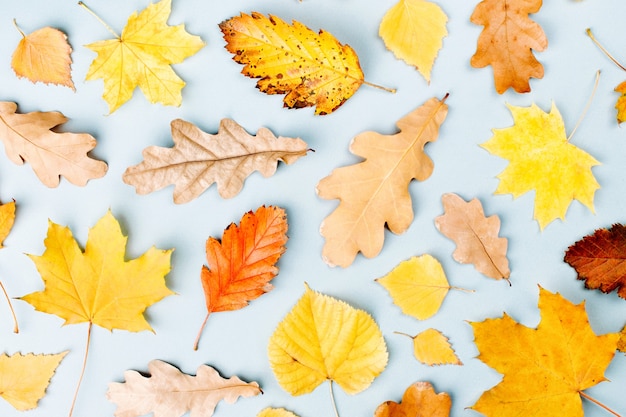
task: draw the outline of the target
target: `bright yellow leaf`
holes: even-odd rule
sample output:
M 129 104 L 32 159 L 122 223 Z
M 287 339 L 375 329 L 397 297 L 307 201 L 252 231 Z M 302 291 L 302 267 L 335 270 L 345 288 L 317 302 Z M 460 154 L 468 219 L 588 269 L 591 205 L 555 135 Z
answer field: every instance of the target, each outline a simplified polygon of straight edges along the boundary
M 621 83 L 616 87 L 615 87 L 614 91 L 620 93 L 620 97 L 617 99 L 615 107 L 617 111 L 617 120 L 619 124 L 623 123 L 626 119 L 626 81 Z
M 428 82 L 430 82 L 431 71 L 435 60 L 439 51 L 442 47 L 442 40 L 448 34 L 446 28 L 447 16 L 437 4 L 423 0 L 400 0 L 384 16 L 379 27 L 379 34 L 388 49 L 392 51 L 396 57 L 403 60 L 409 64 L 415 66 Z
M 462 363 L 457 356 L 451 346 L 447 337 L 437 330 L 430 328 L 418 334 L 414 337 L 407 335 L 412 338 L 414 346 L 414 354 L 416 359 L 420 362 L 429 366 L 436 365 L 443 365 L 447 364 L 462 365 Z
M 264 409 L 258 413 L 256 417 L 298 417 L 296 414 L 283 408 L 266 408 Z
M 388 356 L 385 342 L 379 327 L 369 314 L 364 311 L 355 309 L 344 302 L 311 290 L 307 285 L 305 293 L 276 329 L 269 341 L 268 354 L 272 369 L 281 387 L 294 396 L 309 393 L 326 380 L 335 382 L 345 391 L 350 394 L 355 394 L 367 388 L 371 383 L 386 367 Z
M 494 136 L 481 146 L 493 154 L 509 160 L 510 164 L 498 175 L 500 181 L 495 194 L 511 193 L 515 199 L 528 191 L 535 190 L 534 218 L 538 221 L 541 229 L 557 218 L 564 219 L 567 209 L 574 198 L 594 212 L 593 201 L 595 191 L 600 188 L 590 169 L 600 163 L 589 154 L 568 142 L 562 117 L 553 102 L 551 113 L 546 113 L 534 104 L 528 108 L 508 105 L 514 119 L 514 126 L 503 129 L 493 129 Z
M 555 416 L 582 417 L 581 392 L 606 380 L 604 373 L 614 355 L 619 336 L 615 333 L 597 336 L 589 324 L 584 304 L 575 305 L 557 294 L 541 289 L 539 296 L 539 309 L 541 313 L 541 321 L 535 330 L 515 322 L 506 314 L 501 318 L 471 323 L 474 331 L 476 345 L 481 354 L 477 357 L 504 376 L 501 382 L 483 394 L 471 408 L 487 416 L 500 417 L 536 417 Z
M 11 356 L 4 354 L 0 355 L 0 396 L 8 402 L 16 409 L 20 411 L 30 410 L 36 408 L 40 399 L 45 395 L 45 392 L 56 369 L 61 361 L 67 353 L 67 351 L 59 354 L 41 355 L 36 355 L 31 353 L 24 355 L 18 353 Z
M 205 44 L 199 37 L 191 35 L 185 30 L 184 25 L 170 26 L 167 23 L 171 10 L 171 0 L 162 0 L 157 3 L 151 4 L 139 14 L 135 12 L 130 17 L 121 35 L 113 39 L 96 42 L 85 46 L 99 54 L 92 63 L 86 76 L 86 80 L 94 80 L 100 78 L 104 79 L 104 92 L 103 97 L 107 102 L 111 113 L 131 98 L 134 90 L 138 86 L 150 102 L 166 105 L 180 106 L 182 99 L 181 91 L 185 83 L 173 70 L 170 65 L 179 63 L 198 52 Z
M 376 280 L 390 293 L 394 303 L 401 308 L 402 312 L 420 320 L 424 320 L 434 315 L 439 309 L 444 299 L 451 287 L 448 282 L 442 267 L 438 260 L 431 255 L 425 254 L 402 262 L 393 269 L 389 274 Z
M 9 234 L 13 226 L 15 219 L 15 201 L 11 201 L 11 202 L 0 205 L 0 248 L 4 248 L 3 243 Z

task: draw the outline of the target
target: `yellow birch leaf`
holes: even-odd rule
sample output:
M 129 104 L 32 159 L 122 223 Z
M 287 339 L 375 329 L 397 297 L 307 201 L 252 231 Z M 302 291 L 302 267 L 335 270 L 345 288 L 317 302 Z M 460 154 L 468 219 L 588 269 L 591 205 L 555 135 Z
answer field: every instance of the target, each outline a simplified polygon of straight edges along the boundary
M 110 113 L 112 113 L 132 97 L 133 92 L 137 85 L 151 103 L 160 103 L 164 105 L 180 106 L 182 102 L 182 89 L 186 83 L 174 72 L 170 65 L 180 63 L 200 50 L 206 44 L 197 36 L 191 35 L 185 30 L 184 25 L 168 26 L 167 21 L 171 12 L 171 0 L 161 0 L 160 2 L 152 3 L 140 13 L 133 12 L 121 34 L 114 39 L 99 41 L 85 46 L 98 54 L 90 66 L 85 80 L 93 80 L 101 78 L 104 80 L 104 92 L 103 97 L 108 104 Z
M 569 143 L 561 115 L 553 102 L 550 113 L 546 113 L 535 104 L 530 107 L 508 106 L 514 118 L 514 126 L 502 129 L 493 129 L 494 137 L 480 145 L 492 154 L 509 160 L 509 164 L 497 177 L 501 180 L 494 194 L 512 194 L 515 199 L 528 191 L 535 190 L 534 217 L 542 230 L 552 221 L 558 218 L 563 219 L 571 202 L 576 199 L 593 212 L 593 200 L 595 191 L 600 188 L 590 168 L 600 163 L 588 153 Z
M 256 417 L 298 417 L 296 414 L 283 408 L 265 408 L 258 413 Z
M 414 354 L 416 359 L 427 366 L 452 364 L 455 365 L 463 365 L 457 356 L 451 346 L 447 337 L 437 330 L 430 328 L 414 336 L 402 333 L 398 333 L 412 338 L 414 347 Z
M 362 310 L 355 309 L 344 302 L 314 291 L 307 286 L 304 294 L 293 308 L 277 327 L 269 341 L 268 352 L 271 367 L 281 387 L 294 396 L 310 393 L 318 386 L 326 381 L 335 382 L 349 394 L 355 394 L 366 389 L 372 382 L 386 367 L 388 356 L 385 342 L 379 327 L 369 314 Z
M 13 226 L 15 219 L 15 201 L 11 201 L 11 202 L 0 205 L 0 249 L 4 247 L 3 245 L 4 241 L 8 236 Z
M 444 271 L 438 260 L 431 255 L 425 254 L 402 262 L 398 265 L 388 274 L 381 278 L 376 279 L 390 294 L 394 303 L 401 308 L 402 312 L 419 320 L 424 320 L 434 315 L 438 311 L 450 288 Z
M 439 51 L 442 47 L 443 39 L 448 33 L 446 28 L 447 16 L 437 4 L 423 0 L 400 0 L 385 14 L 379 27 L 379 35 L 383 40 L 387 48 L 393 52 L 396 57 L 417 68 L 417 69 L 429 83 L 433 65 Z
M 12 56 L 11 66 L 18 77 L 25 77 L 34 83 L 38 82 L 66 86 L 75 91 L 75 87 L 71 77 L 71 55 L 72 49 L 67 40 L 66 34 L 56 28 L 44 27 L 27 35 L 18 28 L 22 37 Z M 17 25 L 14 19 L 15 27 Z
M 4 354 L 0 355 L 0 396 L 8 402 L 16 409 L 20 411 L 30 410 L 36 408 L 40 399 L 44 397 L 45 392 L 56 369 L 68 351 L 57 354 L 37 355 L 31 353 L 24 355 L 18 353 L 11 356 Z

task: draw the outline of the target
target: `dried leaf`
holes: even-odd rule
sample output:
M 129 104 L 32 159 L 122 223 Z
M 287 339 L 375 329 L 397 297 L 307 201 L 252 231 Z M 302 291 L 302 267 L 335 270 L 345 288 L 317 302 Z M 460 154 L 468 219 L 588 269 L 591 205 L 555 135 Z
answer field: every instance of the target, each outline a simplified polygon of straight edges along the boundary
M 447 106 L 444 101 L 432 98 L 423 105 L 398 121 L 399 133 L 390 136 L 372 132 L 364 132 L 355 137 L 350 146 L 350 152 L 366 159 L 358 164 L 336 169 L 330 175 L 319 182 L 317 190 L 320 197 L 326 199 L 340 199 L 340 204 L 321 224 L 321 233 L 326 240 L 323 250 L 323 258 L 329 265 L 350 266 L 359 251 L 369 258 L 378 255 L 383 245 L 386 224 L 393 233 L 403 233 L 413 221 L 413 205 L 407 188 L 412 179 L 423 181 L 433 173 L 433 162 L 424 151 L 424 146 L 437 138 L 439 127 L 447 115 Z
M 111 114 L 132 97 L 133 92 L 137 85 L 151 103 L 161 103 L 165 105 L 180 106 L 182 102 L 182 89 L 186 83 L 173 71 L 170 65 L 180 63 L 204 47 L 204 42 L 197 36 L 191 35 L 185 30 L 184 25 L 168 26 L 167 21 L 171 12 L 171 0 L 162 0 L 156 3 L 152 3 L 140 13 L 133 12 L 121 34 L 114 39 L 95 42 L 85 46 L 98 54 L 92 63 L 86 76 L 86 80 L 104 79 L 103 97 L 108 104 Z
M 15 219 L 15 212 L 16 206 L 15 201 L 11 201 L 11 202 L 0 205 L 0 249 L 4 247 L 3 245 L 4 241 L 8 236 L 13 226 Z
M 307 153 L 307 144 L 299 138 L 294 139 L 275 136 L 270 130 L 263 128 L 258 131 L 256 136 L 249 135 L 241 126 L 231 119 L 223 119 L 220 123 L 218 134 L 207 134 L 191 123 L 178 119 L 170 122 L 174 144 L 173 148 L 150 146 L 143 151 L 144 161 L 137 165 L 128 168 L 123 175 L 124 183 L 135 186 L 138 194 L 147 194 L 171 184 L 175 184 L 174 195 L 174 203 L 186 203 L 196 198 L 215 182 L 219 193 L 224 198 L 232 198 L 240 192 L 247 177 L 254 171 L 259 171 L 265 178 L 274 174 L 279 160 L 291 164 Z
M 617 99 L 615 107 L 617 111 L 617 120 L 620 124 L 626 121 L 626 80 L 617 86 L 614 91 L 620 93 L 620 97 Z
M 624 328 L 620 331 L 619 335 L 619 339 L 617 345 L 617 350 L 625 354 L 626 354 L 626 326 L 624 326 Z
M 439 51 L 442 47 L 443 39 L 448 33 L 446 28 L 447 16 L 437 4 L 423 0 L 400 0 L 384 15 L 379 28 L 379 35 L 383 40 L 387 48 L 393 52 L 396 57 L 417 68 L 427 81 L 430 82 L 432 67 Z
M 463 365 L 452 348 L 448 338 L 439 331 L 435 329 L 430 328 L 414 336 L 403 333 L 398 333 L 412 338 L 414 346 L 414 354 L 416 359 L 420 362 L 428 366 L 439 365 Z
M 202 326 L 201 333 L 210 314 L 216 312 L 237 310 L 246 307 L 249 302 L 259 297 L 273 288 L 270 282 L 278 273 L 277 262 L 286 249 L 288 223 L 285 212 L 282 208 L 271 206 L 261 206 L 254 212 L 247 212 L 242 218 L 239 226 L 233 223 L 225 230 L 221 242 L 211 236 L 206 243 L 206 250 L 208 266 L 203 266 L 201 273 L 201 280 L 204 291 L 208 313 Z M 197 348 L 200 334 L 193 347 Z
M 501 382 L 483 394 L 471 408 L 487 416 L 508 417 L 518 416 L 535 417 L 555 416 L 582 417 L 581 392 L 605 380 L 604 372 L 613 358 L 619 336 L 615 333 L 597 336 L 589 324 L 584 304 L 575 305 L 559 295 L 540 289 L 539 307 L 541 320 L 536 330 L 515 322 L 506 314 L 501 318 L 472 323 L 476 344 L 480 352 L 479 359 L 505 376 Z
M 546 113 L 534 104 L 527 108 L 508 105 L 514 119 L 514 126 L 503 129 L 493 129 L 494 136 L 481 146 L 491 153 L 509 160 L 509 166 L 498 175 L 500 182 L 495 194 L 511 193 L 515 199 L 528 191 L 535 190 L 534 217 L 538 222 L 541 229 L 557 218 L 564 219 L 567 209 L 574 198 L 593 211 L 593 200 L 595 191 L 600 188 L 591 171 L 592 167 L 600 164 L 597 160 L 581 149 L 569 143 L 566 137 L 564 123 L 559 111 L 553 103 L 550 113 Z
M 483 0 L 476 7 L 470 19 L 472 23 L 485 26 L 479 37 L 475 54 L 471 57 L 471 65 L 476 68 L 482 68 L 488 65 L 492 65 L 496 91 L 501 94 L 511 87 L 518 93 L 530 92 L 529 78 L 542 78 L 544 74 L 543 66 L 535 58 L 531 50 L 544 51 L 547 47 L 547 39 L 541 27 L 529 18 L 529 14 L 538 12 L 542 5 L 542 0 Z
M 619 224 L 615 224 L 609 229 L 598 229 L 591 235 L 586 236 L 569 247 L 565 254 L 564 261 L 576 270 L 579 280 L 584 280 L 587 289 L 598 289 L 606 294 L 617 289 L 617 294 L 622 298 L 626 299 L 626 226 Z
M 0 355 L 0 396 L 8 402 L 16 409 L 20 411 L 24 411 L 37 408 L 39 400 L 43 398 L 52 377 L 61 361 L 68 352 L 67 351 L 59 354 L 37 355 L 31 353 L 24 355 L 18 353 L 11 356 L 4 354 Z
M 243 13 L 219 24 L 227 43 L 226 49 L 233 54 L 233 60 L 245 65 L 241 73 L 252 78 L 260 78 L 256 85 L 259 90 L 268 94 L 286 94 L 283 105 L 289 108 L 316 107 L 315 114 L 320 115 L 329 114 L 335 110 L 354 94 L 364 81 L 363 75 L 356 52 L 349 46 L 340 44 L 329 32 L 321 31 L 317 34 L 296 20 L 290 25 L 272 14 L 269 18 L 253 11 L 250 16 Z
M 258 413 L 256 417 L 298 417 L 296 414 L 283 408 L 277 409 L 279 408 L 267 408 Z
M 235 376 L 227 379 L 222 378 L 215 369 L 207 365 L 203 365 L 198 368 L 196 377 L 181 373 L 177 368 L 163 361 L 153 360 L 147 365 L 151 377 L 145 377 L 137 371 L 125 371 L 124 376 L 126 383 L 110 383 L 107 393 L 107 398 L 118 406 L 115 412 L 115 417 L 137 417 L 153 413 L 155 417 L 180 417 L 189 411 L 193 417 L 208 417 L 212 416 L 219 400 L 231 404 L 235 403 L 239 397 L 252 397 L 261 393 L 258 383 L 254 382 L 247 383 Z
M 58 112 L 34 112 L 23 114 L 16 113 L 17 105 L 12 102 L 0 102 L 0 139 L 4 144 L 6 153 L 10 160 L 19 166 L 26 162 L 30 163 L 39 179 L 48 187 L 57 187 L 60 181 L 59 177 L 63 176 L 72 183 L 81 186 L 85 185 L 89 179 L 100 178 L 107 172 L 107 163 L 90 158 L 87 154 L 96 146 L 96 140 L 91 135 L 84 133 L 72 133 L 68 132 L 58 133 L 51 130 L 69 121 L 64 115 Z
M 386 367 L 388 356 L 386 345 L 381 332 L 376 323 L 369 314 L 362 310 L 358 310 L 341 301 L 314 291 L 307 286 L 305 293 L 293 308 L 279 324 L 269 341 L 268 353 L 271 367 L 281 387 L 294 396 L 310 393 L 318 386 L 326 381 L 336 382 L 345 391 L 350 394 L 355 394 L 366 389 L 371 383 Z
M 408 387 L 403 395 L 401 403 L 397 403 L 390 401 L 383 403 L 375 410 L 374 417 L 410 417 L 414 416 L 425 417 L 449 417 L 451 408 L 451 399 L 449 395 L 444 392 L 437 394 L 434 390 L 433 386 L 428 382 L 416 382 Z
M 71 55 L 72 49 L 67 40 L 66 34 L 56 28 L 44 27 L 27 35 L 18 28 L 22 37 L 12 57 L 11 66 L 18 77 L 25 77 L 34 83 L 38 82 L 66 86 L 75 91 L 75 87 L 71 77 Z
M 442 195 L 442 201 L 444 208 L 444 215 L 435 218 L 435 224 L 438 230 L 456 243 L 456 248 L 453 254 L 453 258 L 462 264 L 469 263 L 473 264 L 478 271 L 487 276 L 496 279 L 507 279 L 511 276 L 506 255 L 508 243 L 506 238 L 499 237 L 500 221 L 499 217 L 495 215 L 485 217 L 482 205 L 479 200 L 475 198 L 467 202 L 457 195 L 452 193 Z
M 393 269 L 389 274 L 375 280 L 380 284 L 390 293 L 394 303 L 401 308 L 402 312 L 419 320 L 424 320 L 433 316 L 439 309 L 446 295 L 451 288 L 448 282 L 442 267 L 438 260 L 430 255 L 426 254 L 402 262 Z

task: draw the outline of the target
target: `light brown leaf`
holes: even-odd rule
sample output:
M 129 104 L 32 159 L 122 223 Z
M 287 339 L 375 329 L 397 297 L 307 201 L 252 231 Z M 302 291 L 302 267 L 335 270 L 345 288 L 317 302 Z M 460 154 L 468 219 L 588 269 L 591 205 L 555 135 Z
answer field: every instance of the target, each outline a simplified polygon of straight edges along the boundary
M 86 133 L 74 133 L 68 132 L 58 133 L 51 130 L 68 121 L 66 117 L 59 112 L 34 112 L 23 114 L 16 113 L 17 105 L 12 102 L 0 102 L 0 139 L 4 144 L 7 155 L 12 162 L 21 166 L 24 162 L 29 162 L 39 179 L 48 187 L 57 187 L 60 181 L 60 176 L 64 176 L 71 183 L 82 186 L 86 184 L 88 180 L 104 176 L 107 170 L 107 163 L 89 158 L 88 153 L 97 145 L 94 137 Z
M 145 149 L 143 153 L 144 161 L 137 165 L 128 168 L 123 175 L 124 182 L 135 187 L 138 194 L 147 194 L 171 184 L 175 184 L 174 195 L 174 203 L 186 203 L 196 198 L 215 182 L 219 193 L 224 198 L 232 198 L 240 192 L 247 176 L 258 170 L 265 178 L 274 174 L 279 160 L 291 164 L 307 153 L 307 144 L 299 138 L 295 139 L 275 136 L 270 130 L 261 127 L 256 136 L 249 135 L 238 123 L 230 119 L 222 119 L 217 134 L 207 134 L 194 125 L 179 118 L 170 122 L 174 144 L 174 148 L 167 148 L 152 146 Z
M 115 417 L 139 417 L 153 412 L 155 417 L 179 417 L 189 411 L 193 417 L 211 417 L 219 401 L 224 401 L 232 405 L 240 397 L 250 397 L 263 393 L 256 382 L 245 382 L 235 376 L 227 379 L 222 378 L 215 369 L 207 365 L 203 365 L 198 368 L 196 376 L 187 375 L 168 363 L 154 359 L 148 365 L 150 377 L 145 377 L 137 371 L 126 371 L 124 375 L 126 382 L 122 383 L 110 383 L 107 393 L 107 398 L 118 406 L 115 412 Z
M 496 279 L 508 279 L 510 275 L 508 260 L 506 256 L 508 242 L 506 238 L 499 237 L 500 221 L 496 215 L 485 217 L 482 206 L 479 200 L 475 198 L 467 202 L 457 195 L 452 193 L 443 194 L 442 200 L 445 214 L 435 218 L 435 225 L 440 232 L 455 242 L 457 246 L 453 254 L 453 258 L 460 263 L 472 263 L 478 271 L 489 277 Z
M 449 417 L 451 406 L 451 399 L 449 395 L 444 392 L 436 394 L 433 387 L 429 382 L 416 382 L 407 388 L 403 396 L 401 403 L 396 403 L 392 401 L 388 401 L 378 406 L 373 417 Z

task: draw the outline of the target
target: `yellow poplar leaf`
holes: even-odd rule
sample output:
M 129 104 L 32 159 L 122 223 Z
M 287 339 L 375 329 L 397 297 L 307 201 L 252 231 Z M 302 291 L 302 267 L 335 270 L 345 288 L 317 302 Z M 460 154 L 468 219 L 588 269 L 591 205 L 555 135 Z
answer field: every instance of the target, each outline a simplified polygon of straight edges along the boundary
M 11 66 L 18 77 L 25 77 L 34 83 L 38 82 L 66 86 L 75 91 L 74 83 L 71 78 L 71 55 L 72 49 L 67 40 L 66 34 L 56 28 L 45 27 L 26 35 L 18 28 L 22 37 L 12 56 Z
M 30 410 L 36 408 L 40 399 L 44 397 L 45 392 L 56 369 L 68 351 L 57 354 L 37 355 L 31 353 L 24 355 L 18 353 L 11 356 L 4 354 L 0 355 L 0 396 L 8 402 L 16 409 L 20 411 Z
M 501 318 L 472 323 L 476 345 L 480 353 L 478 358 L 497 371 L 504 374 L 502 381 L 484 393 L 471 408 L 490 417 L 536 417 L 555 416 L 582 417 L 581 392 L 606 380 L 604 372 L 614 356 L 619 335 L 615 333 L 597 336 L 589 324 L 584 304 L 575 305 L 558 294 L 554 294 L 542 288 L 539 295 L 539 306 L 541 320 L 537 328 L 533 329 L 517 323 L 506 314 Z
M 258 413 L 256 417 L 298 417 L 296 414 L 283 408 L 266 408 L 264 409 Z
M 369 258 L 376 256 L 383 248 L 385 225 L 395 234 L 405 232 L 413 220 L 413 203 L 407 188 L 413 178 L 424 182 L 433 172 L 434 164 L 424 151 L 424 145 L 437 139 L 438 131 L 447 114 L 447 106 L 443 100 L 432 98 L 423 105 L 396 122 L 400 132 L 393 135 L 384 135 L 371 131 L 358 134 L 350 145 L 350 151 L 365 160 L 354 165 L 338 168 L 318 183 L 317 190 L 322 199 L 340 199 L 339 205 L 323 222 L 320 230 L 325 239 L 322 257 L 328 264 L 346 267 L 351 264 L 359 251 Z
M 319 34 L 314 32 L 300 22 L 295 21 L 290 25 L 272 14 L 269 18 L 253 11 L 250 16 L 243 13 L 219 24 L 227 44 L 225 49 L 234 54 L 233 59 L 244 66 L 242 73 L 250 78 L 260 78 L 256 85 L 259 90 L 268 94 L 286 94 L 283 101 L 285 107 L 292 108 L 315 107 L 315 114 L 322 115 L 331 113 L 351 97 L 364 82 L 363 74 L 355 51 L 348 45 L 342 45 L 330 33 L 320 30 Z
M 614 91 L 620 93 L 620 96 L 617 101 L 615 107 L 617 111 L 617 116 L 618 123 L 622 123 L 622 122 L 626 121 L 626 80 L 617 86 Z
M 366 389 L 385 368 L 388 360 L 388 355 L 385 342 L 379 327 L 369 314 L 362 310 L 355 309 L 344 302 L 314 291 L 307 286 L 304 294 L 293 308 L 279 324 L 270 339 L 268 349 L 270 364 L 276 378 L 283 389 L 295 396 L 309 393 L 325 381 L 335 382 L 349 394 L 355 394 Z
M 575 198 L 593 212 L 593 200 L 595 191 L 600 188 L 590 168 L 601 163 L 587 153 L 569 142 L 566 136 L 563 119 L 553 102 L 550 113 L 546 113 L 535 104 L 530 107 L 508 106 L 514 118 L 514 126 L 502 129 L 493 129 L 494 136 L 481 146 L 494 155 L 507 159 L 511 162 L 497 177 L 501 180 L 494 194 L 512 194 L 515 199 L 528 191 L 535 190 L 534 217 L 542 230 L 552 221 L 558 218 L 563 219 L 570 204 Z
M 180 63 L 200 50 L 206 44 L 197 36 L 191 35 L 185 30 L 184 25 L 168 26 L 167 21 L 171 12 L 171 0 L 161 0 L 160 2 L 152 3 L 140 13 L 133 12 L 121 34 L 114 39 L 99 41 L 85 46 L 98 54 L 92 63 L 86 76 L 86 80 L 94 80 L 100 78 L 104 79 L 104 92 L 103 97 L 108 104 L 110 113 L 112 113 L 132 97 L 133 92 L 137 85 L 151 103 L 160 103 L 164 105 L 180 106 L 182 102 L 182 89 L 186 83 L 173 71 L 170 65 Z
M 384 16 L 379 27 L 379 35 L 383 40 L 387 48 L 393 52 L 396 57 L 417 68 L 427 81 L 430 82 L 431 71 L 438 53 L 442 46 L 443 39 L 448 33 L 446 28 L 447 16 L 437 4 L 423 0 L 399 0 Z
M 375 280 L 380 284 L 390 293 L 394 303 L 401 308 L 402 312 L 419 320 L 424 320 L 434 315 L 439 309 L 450 288 L 444 271 L 438 260 L 431 255 L 425 254 L 402 262 L 393 269 L 389 274 Z
M 8 236 L 13 226 L 15 218 L 15 201 L 11 201 L 11 202 L 0 205 L 0 249 L 4 247 L 3 244 L 4 241 Z
M 416 382 L 408 387 L 403 395 L 401 403 L 390 401 L 380 404 L 375 411 L 374 417 L 449 417 L 451 408 L 451 398 L 447 393 L 443 392 L 437 394 L 432 385 L 428 382 Z
M 447 337 L 437 330 L 430 328 L 414 336 L 402 333 L 398 333 L 412 338 L 414 346 L 414 354 L 416 359 L 427 366 L 452 364 L 455 365 L 462 365 L 462 363 L 458 358 L 451 346 Z

